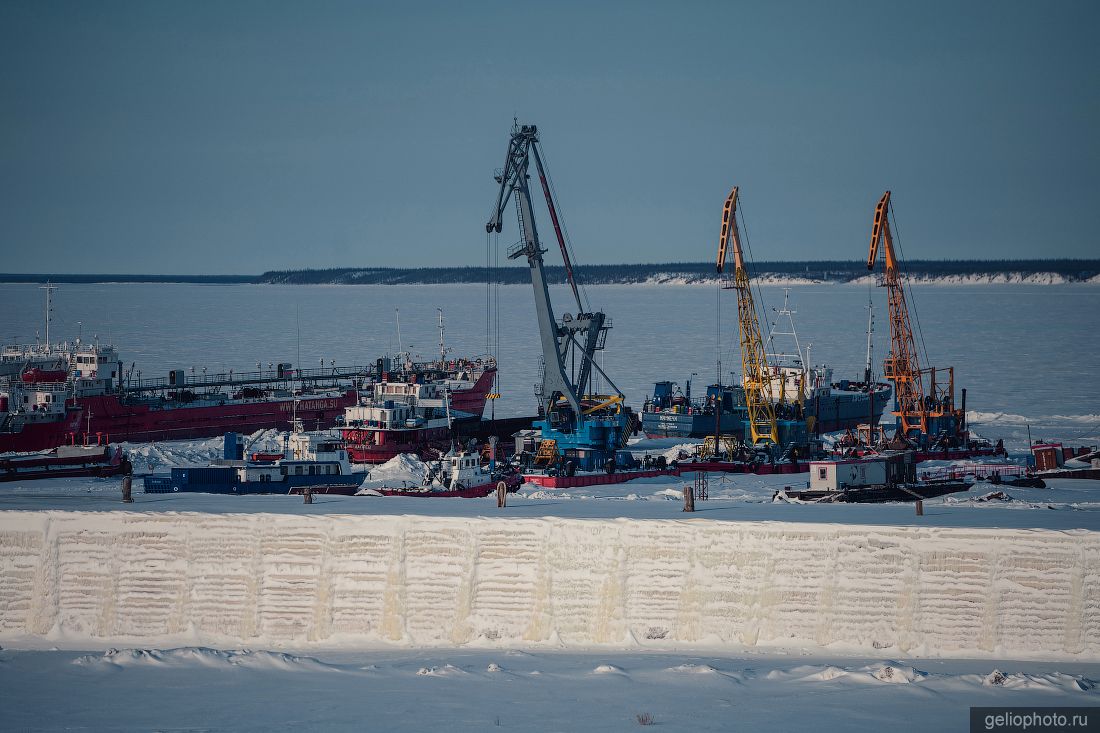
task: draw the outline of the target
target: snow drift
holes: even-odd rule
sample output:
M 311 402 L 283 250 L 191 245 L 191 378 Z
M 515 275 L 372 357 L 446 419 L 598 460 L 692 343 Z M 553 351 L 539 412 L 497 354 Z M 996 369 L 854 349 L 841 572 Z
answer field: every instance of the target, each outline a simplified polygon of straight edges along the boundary
M 658 648 L 807 645 L 879 655 L 888 649 L 906 655 L 1100 659 L 1100 533 L 1071 531 L 888 527 L 693 520 L 612 520 L 401 517 L 397 516 L 46 512 L 0 512 L 0 639 L 39 638 L 100 644 L 236 646 L 240 645 L 373 647 L 382 644 L 441 646 L 644 646 Z

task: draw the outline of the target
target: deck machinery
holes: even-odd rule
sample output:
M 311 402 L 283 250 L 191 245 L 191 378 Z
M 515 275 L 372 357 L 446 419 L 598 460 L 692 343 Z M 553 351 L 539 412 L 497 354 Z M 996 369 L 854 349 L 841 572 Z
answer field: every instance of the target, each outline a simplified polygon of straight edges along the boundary
M 886 191 L 876 206 L 866 269 L 873 271 L 881 249 L 885 270 L 881 285 L 887 289 L 889 311 L 891 350 L 884 362 L 884 376 L 894 384 L 896 428 L 895 441 L 923 448 L 952 448 L 965 444 L 968 438 L 965 425 L 965 389 L 962 393 L 962 407 L 956 410 L 953 367 L 944 368 L 928 367 L 921 369 L 898 259 L 895 253 L 889 218 L 892 192 Z
M 629 453 L 621 450 L 635 425 L 633 414 L 623 405 L 623 395 L 595 360 L 596 352 L 603 349 L 611 322 L 604 313 L 588 308 L 575 280 L 569 252 L 541 154 L 537 126 L 514 124 L 511 134 L 504 167 L 495 177 L 500 186 L 495 206 L 485 231 L 501 233 L 503 215 L 511 197 L 515 200 L 522 239 L 508 249 L 508 259 L 526 258 L 530 269 L 542 352 L 541 381 L 535 385 L 541 419 L 533 423 L 541 438 L 535 458 L 536 464 L 567 471 L 611 470 L 634 463 Z M 563 314 L 560 320 L 555 317 L 544 270 L 543 249 L 539 240 L 529 185 L 529 167 L 533 159 L 578 312 Z M 612 393 L 595 393 L 593 386 L 595 372 L 611 387 Z

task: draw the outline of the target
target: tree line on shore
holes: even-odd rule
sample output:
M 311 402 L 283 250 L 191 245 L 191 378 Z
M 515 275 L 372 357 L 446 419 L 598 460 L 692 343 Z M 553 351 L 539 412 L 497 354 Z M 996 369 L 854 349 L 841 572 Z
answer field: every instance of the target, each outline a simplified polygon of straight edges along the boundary
M 423 268 L 357 267 L 268 271 L 258 275 L 61 274 L 37 273 L 0 274 L 1 283 L 90 283 L 129 282 L 223 284 L 428 284 L 481 283 L 524 284 L 529 282 L 529 271 L 525 265 L 509 265 L 489 270 L 485 267 L 429 267 Z M 1064 259 L 1006 260 L 915 260 L 904 263 L 905 273 L 918 281 L 954 278 L 988 278 L 1025 279 L 1029 277 L 1051 275 L 1070 282 L 1083 282 L 1100 276 L 1100 259 Z M 577 280 L 586 284 L 628 284 L 653 282 L 686 283 L 712 282 L 718 278 L 714 262 L 675 262 L 668 263 L 579 265 L 574 268 Z M 865 260 L 824 260 L 820 261 L 759 262 L 752 267 L 752 276 L 764 280 L 798 280 L 841 283 L 850 282 L 869 275 Z M 545 269 L 549 283 L 566 283 L 564 266 L 548 265 Z

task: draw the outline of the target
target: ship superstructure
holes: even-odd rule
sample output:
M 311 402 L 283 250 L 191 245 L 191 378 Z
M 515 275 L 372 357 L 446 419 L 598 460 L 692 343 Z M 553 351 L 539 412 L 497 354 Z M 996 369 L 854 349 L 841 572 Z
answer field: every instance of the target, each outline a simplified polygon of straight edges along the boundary
M 382 463 L 401 453 L 414 453 L 423 458 L 447 449 L 454 438 L 454 425 L 480 421 L 488 393 L 491 389 L 496 370 L 495 361 L 486 358 L 481 364 L 469 364 L 433 378 L 425 372 L 416 372 L 403 379 L 392 378 L 387 372 L 383 381 L 372 385 L 368 392 L 360 394 L 356 403 L 346 408 L 340 420 L 340 431 L 354 463 Z

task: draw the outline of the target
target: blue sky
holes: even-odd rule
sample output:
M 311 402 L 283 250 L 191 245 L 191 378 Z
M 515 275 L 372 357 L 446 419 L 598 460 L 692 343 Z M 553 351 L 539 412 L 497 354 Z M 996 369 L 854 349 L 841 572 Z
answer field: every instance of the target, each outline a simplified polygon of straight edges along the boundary
M 583 264 L 713 259 L 721 206 L 730 186 L 739 184 L 754 257 L 759 260 L 865 258 L 873 206 L 884 189 L 892 188 L 901 243 L 908 258 L 1100 257 L 1100 51 L 1095 40 L 1099 3 L 737 3 L 1 2 L 0 13 L 0 272 L 241 273 L 304 267 L 474 265 L 484 262 L 485 228 L 513 116 L 538 125 L 577 258 Z M 503 244 L 519 238 L 512 220 L 507 220 Z

